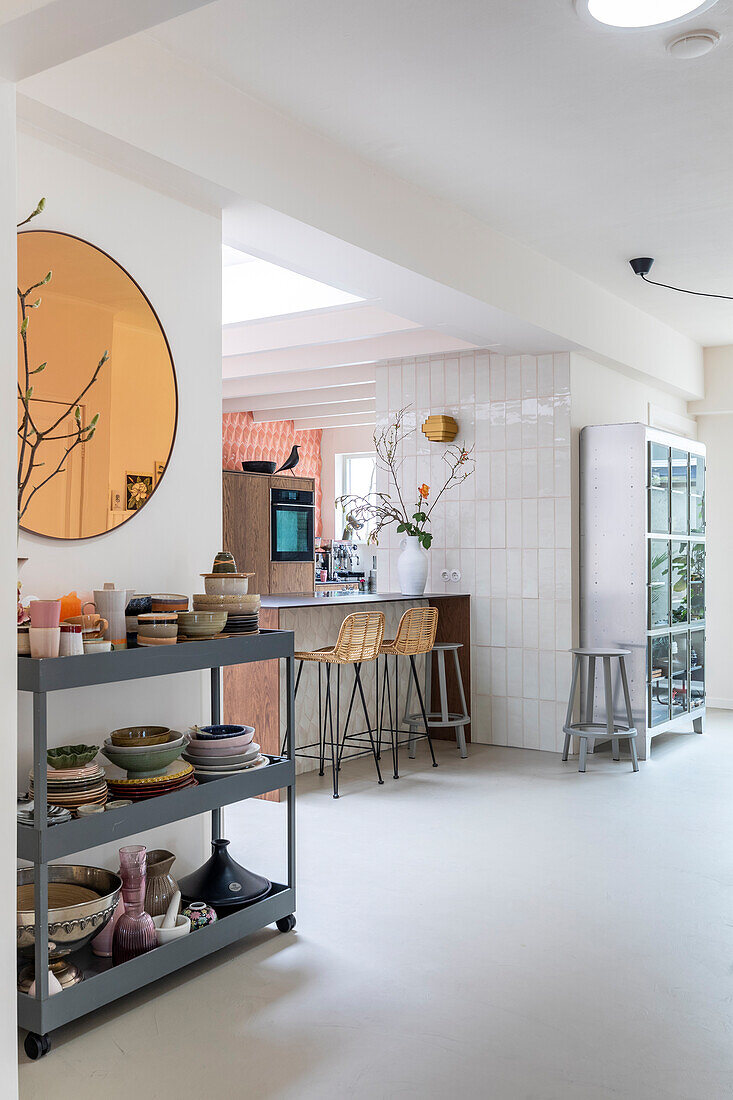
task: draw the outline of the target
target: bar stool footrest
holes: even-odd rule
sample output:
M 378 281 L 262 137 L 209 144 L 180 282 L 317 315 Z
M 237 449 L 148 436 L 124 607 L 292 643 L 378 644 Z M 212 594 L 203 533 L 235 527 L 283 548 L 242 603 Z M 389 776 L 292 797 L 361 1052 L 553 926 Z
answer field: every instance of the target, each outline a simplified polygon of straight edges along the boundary
M 443 720 L 441 712 L 427 712 L 426 716 L 427 718 L 429 727 L 456 726 L 468 725 L 472 721 L 469 715 L 453 713 L 449 713 L 446 720 Z M 422 714 L 413 714 L 405 715 L 402 720 L 403 724 L 412 725 L 422 725 Z
M 605 734 L 607 739 L 616 738 L 631 738 L 636 737 L 638 732 L 635 727 L 625 727 L 614 723 L 613 734 L 609 731 L 606 723 L 593 723 L 581 722 L 563 726 L 563 733 L 579 736 L 593 737 L 600 741 Z

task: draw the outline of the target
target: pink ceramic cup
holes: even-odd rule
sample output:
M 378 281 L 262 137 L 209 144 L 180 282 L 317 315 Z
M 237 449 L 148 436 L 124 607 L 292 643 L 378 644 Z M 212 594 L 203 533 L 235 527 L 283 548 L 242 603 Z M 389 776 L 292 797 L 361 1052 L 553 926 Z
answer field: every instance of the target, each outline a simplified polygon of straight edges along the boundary
M 61 599 L 56 600 L 32 600 L 29 605 L 31 624 L 32 628 L 53 628 L 59 626 L 60 619 Z
M 30 626 L 29 631 L 30 649 L 32 658 L 51 658 L 59 656 L 60 638 L 60 626 L 41 628 Z

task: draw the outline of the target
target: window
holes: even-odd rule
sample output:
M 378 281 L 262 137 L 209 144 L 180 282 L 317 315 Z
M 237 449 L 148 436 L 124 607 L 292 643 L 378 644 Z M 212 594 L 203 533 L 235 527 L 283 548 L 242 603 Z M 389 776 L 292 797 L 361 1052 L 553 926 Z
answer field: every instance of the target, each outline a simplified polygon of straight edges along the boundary
M 339 454 L 335 455 L 336 465 L 336 473 L 335 482 L 338 496 L 345 495 L 367 496 L 376 490 L 376 457 L 372 452 L 351 454 Z M 336 507 L 334 532 L 337 539 L 342 535 L 346 522 L 343 509 Z M 367 541 L 372 525 L 366 525 L 354 535 L 355 541 L 363 542 Z

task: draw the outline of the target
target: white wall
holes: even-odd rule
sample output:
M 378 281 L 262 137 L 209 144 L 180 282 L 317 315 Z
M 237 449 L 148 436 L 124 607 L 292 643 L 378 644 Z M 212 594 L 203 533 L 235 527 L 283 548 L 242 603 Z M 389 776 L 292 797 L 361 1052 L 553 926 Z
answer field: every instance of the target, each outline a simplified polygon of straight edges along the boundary
M 401 473 L 404 488 L 412 497 L 419 482 L 427 481 L 435 494 L 444 480 L 444 445 L 427 442 L 419 427 L 429 413 L 448 412 L 459 421 L 458 441 L 476 445 L 476 474 L 435 508 L 428 591 L 468 592 L 472 597 L 473 740 L 554 751 L 560 746 L 562 701 L 567 697 L 571 635 L 570 516 L 570 383 L 568 354 L 506 357 L 479 351 L 460 355 L 391 362 L 377 371 L 377 423 L 386 423 L 389 414 L 410 403 L 417 431 L 407 446 Z M 379 590 L 397 589 L 398 534 L 390 527 L 378 554 Z M 442 583 L 442 568 L 459 569 L 463 576 L 459 583 Z M 383 479 L 377 488 L 387 490 Z
M 733 709 L 733 689 L 730 672 L 733 662 L 733 641 L 730 625 L 733 614 L 733 583 L 730 566 L 731 548 L 733 544 L 733 511 L 731 507 L 731 472 L 733 468 L 733 346 L 705 348 L 705 400 L 690 404 L 690 412 L 697 415 L 698 437 L 707 447 L 706 530 L 707 534 L 706 592 L 707 614 L 706 638 L 707 680 L 708 705 Z
M 13 86 L 0 80 L 0 209 L 4 213 L 0 228 L 0 340 L 5 366 L 0 394 L 1 449 L 0 454 L 0 520 L 3 537 L 0 541 L 0 719 L 5 760 L 10 764 L 16 750 L 16 642 L 12 602 L 16 575 L 16 453 L 17 394 L 14 370 L 9 368 L 16 358 L 16 241 L 14 212 L 16 182 L 15 91 Z M 15 773 L 10 765 L 0 772 L 0 912 L 3 918 L 0 933 L 0 1075 L 1 1093 L 10 1100 L 17 1095 L 16 982 L 15 877 L 16 858 Z
M 361 425 L 351 427 L 329 428 L 322 429 L 321 450 L 321 483 L 322 489 L 321 516 L 322 534 L 325 539 L 341 537 L 342 531 L 334 531 L 335 514 L 334 503 L 337 493 L 335 483 L 335 455 L 347 453 L 374 452 L 373 436 L 374 425 Z
M 25 591 L 43 598 L 100 587 L 106 581 L 143 592 L 170 591 L 190 594 L 200 589 L 199 573 L 207 569 L 220 546 L 221 524 L 221 231 L 219 218 L 200 212 L 24 132 L 19 133 L 18 210 L 25 215 L 43 194 L 47 197 L 46 211 L 36 225 L 71 232 L 101 247 L 121 263 L 148 293 L 168 336 L 177 373 L 179 392 L 178 432 L 168 471 L 150 504 L 124 526 L 104 536 L 84 541 L 61 542 L 23 535 L 19 552 L 30 558 L 22 573 Z M 204 718 L 208 699 L 203 673 L 60 693 L 50 698 L 48 743 L 101 742 L 112 727 L 143 722 L 164 723 L 180 728 Z M 195 867 L 206 853 L 205 832 L 200 821 L 159 829 L 156 841 L 178 855 L 174 873 Z M 24 789 L 31 760 L 30 699 L 22 698 L 18 784 Z M 84 859 L 116 868 L 116 848 L 86 854 Z

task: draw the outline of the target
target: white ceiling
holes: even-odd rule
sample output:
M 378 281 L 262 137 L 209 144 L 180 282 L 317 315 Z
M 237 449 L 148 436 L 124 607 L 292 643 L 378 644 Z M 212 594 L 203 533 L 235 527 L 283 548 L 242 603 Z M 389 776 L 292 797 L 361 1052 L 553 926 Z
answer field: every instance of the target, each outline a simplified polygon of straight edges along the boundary
M 697 61 L 674 61 L 663 49 L 671 31 L 616 32 L 587 25 L 577 17 L 572 0 L 369 0 L 267 0 L 220 0 L 148 32 L 170 50 L 379 165 L 478 216 L 494 228 L 532 246 L 706 344 L 733 342 L 733 304 L 688 298 L 642 284 L 631 275 L 626 260 L 645 253 L 658 259 L 653 273 L 661 280 L 733 294 L 733 0 L 720 0 L 701 20 L 723 34 L 716 51 Z

